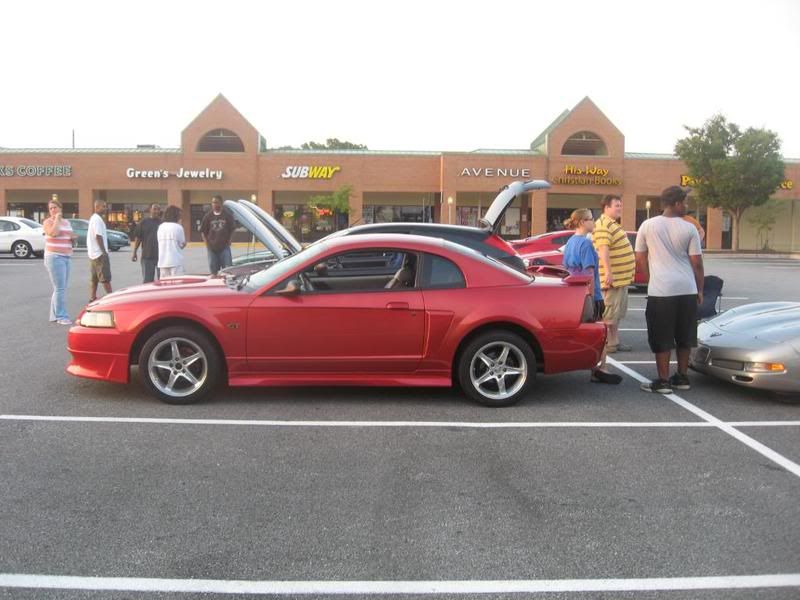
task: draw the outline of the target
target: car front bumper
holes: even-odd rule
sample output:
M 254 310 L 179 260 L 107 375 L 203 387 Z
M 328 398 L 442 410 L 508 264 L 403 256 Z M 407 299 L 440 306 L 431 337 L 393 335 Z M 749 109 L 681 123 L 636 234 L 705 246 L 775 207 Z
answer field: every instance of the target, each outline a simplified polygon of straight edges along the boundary
M 756 372 L 745 369 L 745 362 L 755 362 L 752 357 L 743 352 L 738 354 L 726 352 L 723 358 L 715 358 L 715 348 L 701 343 L 691 356 L 689 365 L 692 370 L 730 382 L 739 386 L 782 393 L 800 393 L 800 366 L 786 364 L 787 369 L 780 372 Z
M 130 376 L 130 351 L 133 341 L 132 336 L 110 328 L 92 328 L 75 325 L 69 331 L 67 345 L 72 358 L 66 369 L 68 373 L 76 376 L 113 382 L 128 383 Z

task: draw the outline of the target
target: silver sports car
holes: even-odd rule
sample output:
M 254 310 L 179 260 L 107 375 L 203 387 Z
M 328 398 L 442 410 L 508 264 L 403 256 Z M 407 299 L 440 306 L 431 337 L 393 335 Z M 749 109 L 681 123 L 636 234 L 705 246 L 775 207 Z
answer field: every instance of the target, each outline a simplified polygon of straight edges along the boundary
M 698 327 L 698 346 L 692 355 L 690 365 L 692 369 L 742 386 L 791 394 L 800 394 L 800 302 L 771 302 L 744 305 L 727 311 L 707 321 L 700 323 Z

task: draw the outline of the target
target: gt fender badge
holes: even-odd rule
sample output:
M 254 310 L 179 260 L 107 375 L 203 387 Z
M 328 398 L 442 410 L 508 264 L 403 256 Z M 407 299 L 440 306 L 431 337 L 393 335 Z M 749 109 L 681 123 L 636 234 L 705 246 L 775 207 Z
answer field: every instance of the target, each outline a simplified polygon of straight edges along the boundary
M 239 323 L 235 322 L 232 322 L 227 324 L 227 328 L 232 329 L 238 329 L 239 327 Z

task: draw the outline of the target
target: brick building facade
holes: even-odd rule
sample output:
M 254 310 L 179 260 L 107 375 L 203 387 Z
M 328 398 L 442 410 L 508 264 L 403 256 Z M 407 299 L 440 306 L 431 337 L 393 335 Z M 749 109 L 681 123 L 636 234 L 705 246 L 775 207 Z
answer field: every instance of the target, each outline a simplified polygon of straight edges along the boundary
M 221 94 L 181 132 L 181 148 L 140 147 L 133 149 L 0 149 L 0 213 L 43 219 L 47 201 L 55 194 L 64 203 L 66 214 L 89 218 L 94 199 L 103 198 L 109 203 L 108 224 L 121 229 L 129 228 L 153 202 L 182 206 L 183 222 L 191 239 L 198 239 L 196 228 L 214 193 L 229 199 L 254 199 L 306 242 L 349 224 L 393 220 L 422 220 L 475 225 L 501 186 L 515 179 L 541 178 L 552 182 L 552 188 L 517 200 L 507 214 L 500 234 L 512 239 L 555 229 L 574 207 L 596 208 L 603 194 L 619 193 L 624 199 L 623 226 L 633 230 L 647 215 L 659 212 L 657 197 L 665 186 L 687 183 L 685 165 L 673 156 L 625 152 L 624 134 L 587 98 L 563 113 L 525 150 L 479 150 L 472 152 L 290 151 L 267 150 L 260 134 Z M 770 210 L 775 220 L 743 217 L 740 248 L 800 252 L 800 160 L 786 160 L 786 180 L 767 207 L 749 211 Z M 730 247 L 730 219 L 719 210 L 695 211 L 706 228 L 708 248 Z M 340 216 L 310 202 L 314 196 L 330 193 L 346 185 L 351 188 L 349 214 Z

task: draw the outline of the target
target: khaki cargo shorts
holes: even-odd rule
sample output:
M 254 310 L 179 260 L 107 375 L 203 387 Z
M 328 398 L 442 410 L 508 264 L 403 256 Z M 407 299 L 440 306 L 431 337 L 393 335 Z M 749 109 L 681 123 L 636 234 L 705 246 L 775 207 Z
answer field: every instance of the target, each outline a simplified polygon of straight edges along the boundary
M 618 324 L 626 316 L 628 307 L 628 289 L 626 285 L 621 287 L 602 290 L 605 304 L 605 311 L 603 315 L 603 322 L 610 323 Z
M 111 272 L 108 254 L 104 254 L 96 259 L 90 259 L 90 281 L 92 284 L 101 283 L 111 283 Z

